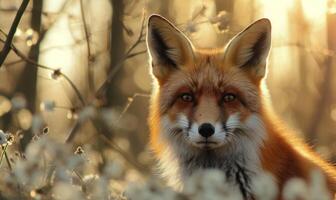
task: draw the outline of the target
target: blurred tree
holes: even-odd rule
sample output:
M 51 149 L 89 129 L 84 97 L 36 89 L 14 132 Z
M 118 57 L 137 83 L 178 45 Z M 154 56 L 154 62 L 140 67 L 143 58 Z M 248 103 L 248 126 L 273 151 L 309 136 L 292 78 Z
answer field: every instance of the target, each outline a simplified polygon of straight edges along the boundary
M 108 73 L 116 67 L 124 55 L 125 49 L 125 45 L 123 33 L 124 27 L 123 17 L 124 17 L 124 0 L 110 0 L 113 9 L 111 29 L 110 44 L 110 64 L 108 69 Z M 114 78 L 107 88 L 105 101 L 106 101 L 107 106 L 115 105 L 119 105 L 123 103 L 126 99 L 122 97 L 120 87 L 116 87 L 116 85 L 119 85 L 121 80 L 124 76 L 123 75 L 123 70 L 120 70 L 114 74 Z
M 33 113 L 37 112 L 36 105 L 36 94 L 37 72 L 37 67 L 33 66 L 33 64 L 27 62 L 21 75 L 21 78 L 17 79 L 19 80 L 17 87 L 14 91 L 22 93 L 25 97 L 27 101 L 27 108 Z M 37 63 L 38 62 L 40 47 L 40 43 L 42 38 L 41 35 L 42 10 L 43 8 L 43 0 L 33 0 L 33 5 L 32 10 L 35 12 L 31 12 L 31 17 L 30 28 L 39 35 L 39 37 L 36 44 L 32 43 L 28 56 L 29 58 Z M 32 133 L 30 131 L 26 131 L 24 137 L 21 141 L 21 147 L 24 149 L 29 142 L 32 137 Z
M 315 62 L 310 62 L 314 57 L 313 53 L 310 53 L 301 47 L 304 46 L 309 46 L 309 37 L 311 33 L 310 29 L 309 24 L 304 13 L 303 5 L 301 1 L 297 1 L 293 4 L 295 9 L 288 11 L 288 21 L 293 22 L 288 24 L 289 29 L 288 40 L 295 45 L 289 46 L 289 50 L 296 54 L 293 59 L 297 60 L 297 67 L 299 71 L 297 75 L 296 79 L 299 80 L 298 84 L 294 84 L 289 81 L 287 87 L 288 94 L 292 97 L 289 110 L 293 116 L 294 122 L 298 127 L 301 130 L 305 133 L 309 132 L 310 125 L 306 123 L 310 120 L 309 118 L 312 109 L 306 109 L 316 103 L 310 85 L 315 84 L 316 77 L 311 77 L 310 72 L 317 67 Z M 314 140 L 313 136 L 305 138 L 310 141 Z M 302 98 L 298 98 L 301 96 L 305 96 L 307 97 L 303 103 Z M 312 84 L 307 84 L 309 80 Z M 303 32 L 308 34 L 299 34 Z M 296 91 L 300 91 L 299 93 Z
M 333 13 L 326 13 L 327 25 L 326 29 L 327 39 L 327 48 L 329 52 L 325 56 L 322 63 L 323 71 L 323 79 L 319 89 L 319 94 L 320 94 L 315 106 L 314 105 L 313 111 L 309 125 L 307 131 L 307 137 L 310 142 L 316 140 L 316 133 L 320 130 L 322 122 L 330 120 L 329 111 L 330 106 L 327 106 L 332 104 L 332 86 L 333 68 L 335 60 L 333 54 L 330 54 L 330 52 L 336 52 L 336 37 L 335 39 L 336 31 L 336 15 Z

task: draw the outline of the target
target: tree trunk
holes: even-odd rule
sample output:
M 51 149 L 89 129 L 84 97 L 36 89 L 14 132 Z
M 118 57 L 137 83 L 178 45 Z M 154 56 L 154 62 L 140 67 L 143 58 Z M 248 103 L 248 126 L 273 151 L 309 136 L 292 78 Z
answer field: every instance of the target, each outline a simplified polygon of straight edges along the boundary
M 327 110 L 328 106 L 327 106 L 332 98 L 332 86 L 333 68 L 333 63 L 335 62 L 332 55 L 326 55 L 325 59 L 323 67 L 324 67 L 323 81 L 319 89 L 320 93 L 320 99 L 316 102 L 315 106 L 310 123 L 310 128 L 308 129 L 307 136 L 308 140 L 313 141 L 316 139 L 318 130 L 319 130 L 323 117 Z M 336 23 L 336 16 L 333 14 L 327 14 L 327 47 L 330 51 L 335 52 L 336 50 L 336 41 L 335 37 L 336 31 L 335 27 Z
M 120 0 L 110 0 L 113 8 L 111 37 L 110 44 L 110 66 L 107 72 L 110 72 L 117 64 L 123 56 L 125 51 L 125 47 L 123 33 L 123 23 L 124 5 L 124 1 Z M 122 98 L 120 87 L 116 87 L 116 85 L 119 85 L 122 79 L 123 75 L 123 66 L 116 74 L 114 78 L 108 87 L 106 94 L 106 98 L 107 96 L 106 102 L 107 106 L 118 105 L 122 104 L 127 100 L 124 98 Z
M 27 108 L 33 113 L 37 112 L 36 107 L 36 92 L 37 74 L 38 68 L 29 63 L 24 66 L 24 69 L 19 81 L 19 82 L 15 91 L 22 93 L 25 97 L 27 101 Z M 42 16 L 43 0 L 33 0 L 33 8 L 34 12 L 32 12 L 30 26 L 33 31 L 39 33 L 39 37 L 41 33 L 41 24 Z M 38 62 L 39 53 L 40 47 L 40 43 L 41 37 L 38 38 L 38 42 L 34 45 L 31 46 L 28 56 L 31 59 L 36 62 Z M 30 131 L 26 131 L 22 140 L 21 141 L 21 148 L 24 150 L 27 145 L 32 138 L 32 134 Z

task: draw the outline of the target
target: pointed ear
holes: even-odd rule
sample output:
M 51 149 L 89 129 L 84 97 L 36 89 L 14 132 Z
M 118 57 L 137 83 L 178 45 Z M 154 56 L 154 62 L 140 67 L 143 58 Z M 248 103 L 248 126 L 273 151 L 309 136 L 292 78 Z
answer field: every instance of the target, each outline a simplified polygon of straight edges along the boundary
M 264 77 L 266 69 L 266 64 L 271 44 L 271 24 L 268 19 L 264 18 L 257 21 L 250 25 L 244 30 L 238 34 L 230 41 L 225 50 L 225 55 L 224 59 L 227 64 L 245 69 L 250 72 L 253 77 L 260 79 Z
M 151 58 L 152 70 L 153 74 L 159 79 L 162 79 L 168 76 L 171 71 L 179 69 L 183 65 L 185 65 L 193 60 L 193 47 L 191 43 L 184 34 L 173 25 L 167 20 L 161 16 L 157 15 L 151 15 L 148 20 L 147 41 L 147 45 L 149 53 Z

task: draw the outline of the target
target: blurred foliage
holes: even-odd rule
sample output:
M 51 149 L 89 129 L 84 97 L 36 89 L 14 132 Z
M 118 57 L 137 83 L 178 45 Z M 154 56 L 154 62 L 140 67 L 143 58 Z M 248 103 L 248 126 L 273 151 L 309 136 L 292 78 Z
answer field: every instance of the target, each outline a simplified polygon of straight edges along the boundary
M 155 163 L 147 146 L 148 130 L 146 122 L 151 81 L 145 43 L 146 19 L 152 13 L 159 13 L 175 23 L 200 48 L 224 47 L 230 38 L 248 24 L 261 17 L 269 17 L 273 23 L 273 48 L 270 57 L 267 82 L 276 112 L 316 149 L 325 158 L 336 161 L 336 121 L 335 72 L 336 28 L 335 1 L 290 1 L 243 0 L 235 1 L 207 0 L 201 1 L 113 0 L 82 1 L 66 0 L 59 1 L 46 0 L 42 1 L 31 1 L 14 35 L 12 49 L 0 70 L 0 128 L 1 158 L 0 199 L 24 198 L 31 199 L 126 199 L 125 195 L 133 199 L 220 199 L 224 197 L 237 200 L 236 193 L 229 191 L 230 186 L 217 189 L 216 185 L 223 183 L 222 175 L 210 170 L 209 175 L 199 174 L 192 178 L 205 181 L 191 181 L 185 192 L 175 192 L 167 188 L 154 177 Z M 21 1 L 0 1 L 0 48 L 2 48 Z M 315 193 L 308 196 L 306 185 L 295 179 L 286 193 L 289 200 L 301 195 L 306 199 L 313 199 L 315 194 L 323 195 L 322 189 L 317 184 Z M 270 186 L 268 174 L 255 187 Z M 261 199 L 272 199 L 277 191 L 262 195 Z M 122 196 L 129 182 L 142 182 L 130 186 Z M 312 174 L 314 181 L 320 182 L 319 175 Z

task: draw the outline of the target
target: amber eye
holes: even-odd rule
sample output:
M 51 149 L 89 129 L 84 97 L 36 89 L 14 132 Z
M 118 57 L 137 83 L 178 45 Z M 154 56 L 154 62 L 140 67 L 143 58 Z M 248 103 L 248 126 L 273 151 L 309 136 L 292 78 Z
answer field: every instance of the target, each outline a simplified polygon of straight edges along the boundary
M 186 102 L 192 102 L 194 99 L 193 95 L 189 93 L 184 93 L 180 96 L 181 100 L 182 100 Z
M 236 99 L 236 95 L 232 93 L 226 93 L 225 95 L 224 93 L 223 100 L 223 101 L 227 103 L 230 102 L 234 101 Z

